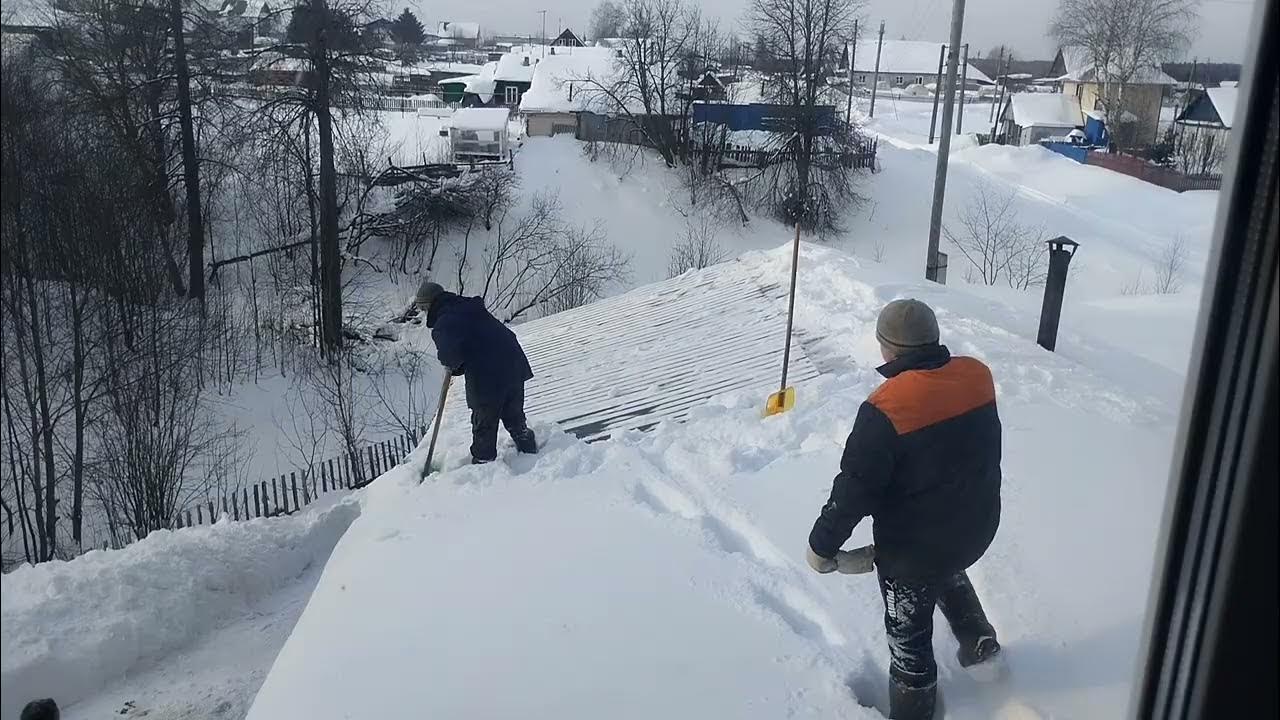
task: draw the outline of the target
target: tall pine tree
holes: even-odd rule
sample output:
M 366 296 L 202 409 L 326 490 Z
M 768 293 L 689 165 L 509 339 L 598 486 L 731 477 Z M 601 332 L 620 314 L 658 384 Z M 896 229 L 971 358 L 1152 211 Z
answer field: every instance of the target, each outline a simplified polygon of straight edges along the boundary
M 424 27 L 412 11 L 407 8 L 396 18 L 392 25 L 391 32 L 392 40 L 398 45 L 422 46 L 426 38 Z

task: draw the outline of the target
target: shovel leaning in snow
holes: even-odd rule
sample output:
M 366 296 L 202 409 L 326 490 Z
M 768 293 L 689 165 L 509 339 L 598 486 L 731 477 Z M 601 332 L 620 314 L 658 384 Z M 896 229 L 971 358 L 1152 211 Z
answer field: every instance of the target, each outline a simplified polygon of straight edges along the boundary
M 440 397 L 434 423 L 425 464 L 420 477 L 420 483 L 431 471 L 431 465 L 439 433 L 446 401 L 452 378 L 452 374 L 446 368 L 444 381 L 441 388 Z
M 799 223 L 797 219 L 795 228 L 786 332 L 780 390 L 768 396 L 763 415 L 767 417 L 788 411 L 794 407 L 796 396 L 794 387 L 787 386 L 787 377 L 789 365 L 796 286 L 800 236 Z

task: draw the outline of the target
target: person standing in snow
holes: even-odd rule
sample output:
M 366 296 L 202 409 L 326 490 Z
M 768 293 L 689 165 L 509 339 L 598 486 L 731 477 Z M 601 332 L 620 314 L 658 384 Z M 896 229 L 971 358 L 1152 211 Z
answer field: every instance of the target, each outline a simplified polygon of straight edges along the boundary
M 1001 429 L 990 368 L 972 357 L 953 357 L 941 342 L 933 309 L 919 300 L 907 299 L 890 302 L 878 317 L 877 334 L 885 364 L 877 369 L 886 379 L 861 406 L 845 446 L 832 491 L 810 533 L 807 560 L 817 573 L 878 571 L 890 656 L 890 719 L 923 720 L 934 717 L 937 672 L 932 643 L 934 607 L 940 608 L 959 644 L 959 665 L 977 671 L 999 654 L 1000 645 L 965 571 L 990 547 L 1000 521 Z M 865 516 L 873 517 L 874 545 L 850 553 L 839 549 Z
M 528 426 L 524 410 L 524 385 L 533 375 L 529 362 L 514 333 L 487 311 L 481 297 L 463 297 L 447 291 L 437 283 L 425 280 L 417 291 L 414 305 L 426 313 L 426 324 L 431 329 L 439 360 L 453 376 L 465 375 L 467 403 L 472 412 L 472 463 L 481 464 L 496 460 L 498 423 L 503 423 L 520 453 L 534 454 L 538 451 L 535 434 Z

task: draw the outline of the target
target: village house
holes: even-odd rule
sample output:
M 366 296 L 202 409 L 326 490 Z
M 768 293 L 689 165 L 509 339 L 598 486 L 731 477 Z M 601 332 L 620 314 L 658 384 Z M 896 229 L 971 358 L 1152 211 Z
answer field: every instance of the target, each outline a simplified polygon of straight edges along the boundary
M 940 55 L 944 44 L 930 41 L 884 40 L 879 59 L 879 80 L 881 87 L 904 88 L 914 85 L 922 86 L 936 83 Z M 870 87 L 875 76 L 877 53 L 877 43 L 864 38 L 854 49 L 852 80 L 855 86 Z M 993 84 L 992 78 L 970 64 L 965 72 L 966 88 Z M 845 45 L 838 67 L 841 73 L 848 73 L 850 46 Z
M 551 43 L 552 46 L 561 47 L 584 47 L 582 40 L 568 28 L 565 28 Z
M 1190 101 L 1182 112 L 1178 114 L 1175 120 L 1179 132 L 1183 137 L 1194 134 L 1202 137 L 1211 135 L 1215 136 L 1213 142 L 1219 147 L 1224 147 L 1233 125 L 1235 109 L 1238 101 L 1238 88 L 1232 84 L 1200 90 Z
M 615 54 L 611 49 L 599 47 L 558 47 L 535 65 L 530 87 L 520 100 L 519 108 L 526 120 L 526 131 L 529 136 L 546 136 L 576 133 L 579 114 L 583 112 L 605 112 L 605 97 L 600 87 L 609 87 L 616 74 Z
M 542 53 L 550 50 L 539 47 L 519 46 L 504 54 L 496 61 L 485 63 L 478 74 L 443 79 L 439 84 L 443 99 L 450 103 L 459 103 L 467 107 L 505 106 L 511 108 L 519 107 L 522 96 L 530 87 L 536 66 Z
M 1176 84 L 1175 80 L 1167 75 L 1158 67 L 1142 67 L 1122 84 L 1113 72 L 1097 70 L 1087 48 L 1073 46 L 1059 49 L 1050 72 L 1060 83 L 1064 94 L 1075 98 L 1082 113 L 1103 117 L 1113 138 L 1125 145 L 1139 145 L 1157 142 L 1158 137 L 1161 105 L 1166 88 Z M 1120 118 L 1107 118 L 1103 99 L 1109 92 L 1112 97 L 1122 97 L 1126 115 Z
M 997 123 L 999 141 L 1009 145 L 1032 145 L 1049 138 L 1067 136 L 1084 125 L 1084 117 L 1074 97 L 1056 93 L 1028 93 L 1011 93 L 1001 108 Z
M 479 23 L 470 22 L 439 21 L 434 34 L 437 39 L 434 44 L 440 46 L 468 48 L 475 48 L 480 46 L 482 42 L 482 33 Z

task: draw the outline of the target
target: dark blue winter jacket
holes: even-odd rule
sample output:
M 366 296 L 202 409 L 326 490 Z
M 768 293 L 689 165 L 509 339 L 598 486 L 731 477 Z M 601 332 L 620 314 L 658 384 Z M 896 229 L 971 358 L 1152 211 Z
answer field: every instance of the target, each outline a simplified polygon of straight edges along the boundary
M 427 313 L 426 323 L 431 329 L 440 362 L 454 374 L 465 374 L 468 405 L 472 407 L 501 403 L 510 391 L 533 377 L 529 362 L 514 333 L 504 324 L 490 314 L 479 297 L 463 297 L 444 291 L 434 299 Z

